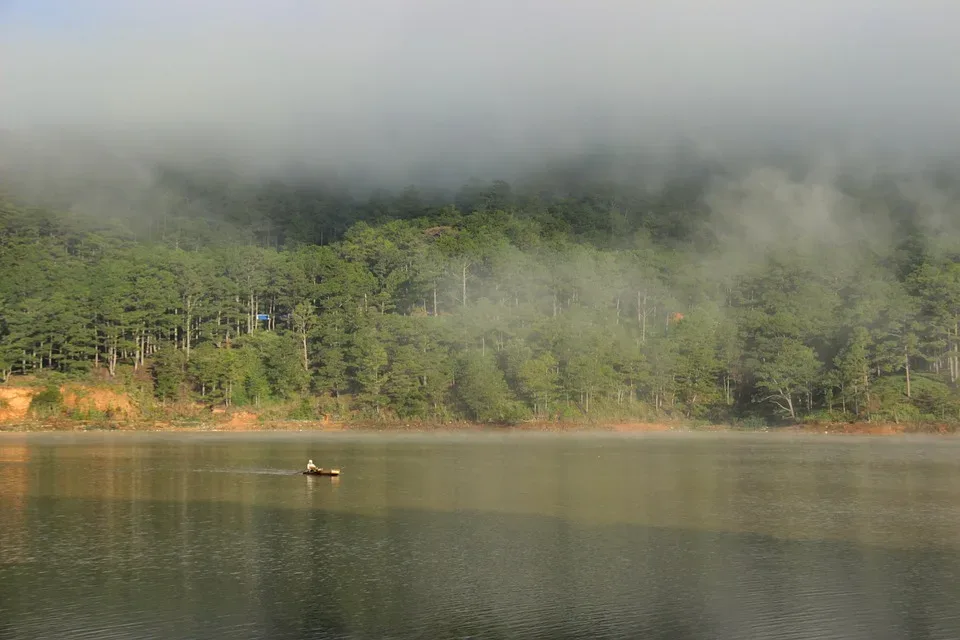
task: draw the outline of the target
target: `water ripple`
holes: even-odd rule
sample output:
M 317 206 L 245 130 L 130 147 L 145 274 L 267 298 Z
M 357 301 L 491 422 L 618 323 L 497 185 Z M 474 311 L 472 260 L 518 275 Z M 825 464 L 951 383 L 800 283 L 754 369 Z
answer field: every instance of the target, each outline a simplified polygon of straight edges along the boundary
M 468 440 L 452 442 L 354 440 L 326 453 L 358 470 L 344 483 L 306 481 L 283 464 L 303 458 L 307 446 L 295 439 L 209 442 L 165 440 L 83 456 L 66 444 L 33 444 L 21 473 L 1 477 L 0 638 L 290 638 L 749 638 L 960 638 L 960 608 L 956 607 L 960 538 L 960 456 L 938 444 L 923 455 L 908 450 L 901 458 L 859 445 L 791 449 L 730 439 L 702 446 L 699 440 L 565 440 L 542 438 L 518 446 L 502 438 L 469 449 Z M 604 468 L 587 476 L 566 472 L 601 455 Z M 32 460 L 58 459 L 58 473 Z

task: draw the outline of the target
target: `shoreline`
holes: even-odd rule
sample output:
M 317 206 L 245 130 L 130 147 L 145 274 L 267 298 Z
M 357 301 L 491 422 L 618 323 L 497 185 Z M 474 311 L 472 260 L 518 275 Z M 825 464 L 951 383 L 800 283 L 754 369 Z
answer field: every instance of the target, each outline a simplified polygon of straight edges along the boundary
M 89 432 L 199 433 L 290 432 L 345 433 L 653 433 L 663 432 L 684 433 L 757 433 L 890 436 L 899 435 L 951 435 L 960 433 L 960 424 L 944 421 L 868 421 L 812 420 L 791 424 L 748 426 L 736 423 L 706 423 L 668 417 L 649 419 L 623 417 L 606 419 L 584 415 L 569 419 L 535 419 L 514 423 L 479 423 L 466 420 L 418 419 L 403 420 L 395 418 L 366 419 L 348 414 L 339 416 L 325 412 L 309 419 L 286 418 L 291 407 L 274 407 L 265 409 L 212 407 L 186 402 L 161 407 L 140 404 L 123 386 L 87 383 L 80 381 L 59 384 L 61 400 L 49 413 L 35 411 L 33 402 L 44 386 L 33 379 L 22 379 L 13 384 L 0 384 L 0 433 L 66 433 Z
M 948 436 L 960 434 L 955 425 L 878 422 L 874 423 L 863 422 L 845 423 L 839 422 L 799 424 L 753 428 L 722 424 L 696 425 L 680 422 L 607 421 L 594 423 L 582 422 L 532 422 L 516 424 L 489 424 L 466 422 L 375 422 L 371 421 L 337 422 L 326 420 L 301 421 L 289 420 L 261 420 L 249 415 L 222 420 L 187 421 L 159 420 L 81 420 L 65 418 L 0 422 L 0 434 L 67 433 L 92 432 L 133 433 L 290 433 L 296 432 L 385 434 L 468 433 L 549 433 L 560 434 L 605 433 L 752 433 L 824 435 L 900 436 L 907 435 L 933 435 Z

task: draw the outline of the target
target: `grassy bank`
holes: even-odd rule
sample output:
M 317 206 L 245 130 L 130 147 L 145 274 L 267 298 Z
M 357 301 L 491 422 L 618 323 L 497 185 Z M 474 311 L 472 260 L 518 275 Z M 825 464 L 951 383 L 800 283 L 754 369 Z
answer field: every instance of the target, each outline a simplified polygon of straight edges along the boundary
M 628 416 L 566 413 L 549 420 L 520 420 L 508 423 L 483 423 L 457 419 L 400 419 L 385 413 L 379 417 L 364 416 L 346 409 L 347 401 L 308 402 L 303 399 L 257 407 L 209 406 L 197 401 L 157 402 L 148 392 L 133 385 L 104 380 L 59 379 L 55 377 L 20 377 L 0 386 L 0 431 L 15 432 L 133 431 L 214 432 L 295 431 L 338 432 L 463 432 L 478 431 L 553 432 L 612 432 L 627 433 L 696 431 L 892 435 L 917 433 L 952 434 L 957 432 L 958 424 L 946 421 L 904 421 L 821 419 L 802 422 L 773 424 L 759 420 L 732 423 L 696 421 L 661 415 L 645 419 Z
M 205 419 L 187 418 L 165 420 L 100 418 L 84 419 L 59 416 L 42 418 L 34 417 L 0 423 L 0 432 L 18 432 L 22 433 L 45 432 L 107 431 L 128 432 L 315 432 L 334 433 L 340 432 L 389 433 L 460 432 L 532 432 L 571 433 L 594 432 L 626 433 L 699 432 L 745 432 L 762 433 L 889 436 L 913 434 L 952 435 L 958 432 L 956 425 L 941 423 L 840 422 L 798 424 L 768 427 L 747 427 L 725 424 L 698 424 L 680 421 L 660 422 L 571 421 L 559 422 L 527 422 L 511 424 L 480 423 L 460 421 L 402 421 L 366 420 L 342 421 L 269 419 L 249 412 L 235 412 Z

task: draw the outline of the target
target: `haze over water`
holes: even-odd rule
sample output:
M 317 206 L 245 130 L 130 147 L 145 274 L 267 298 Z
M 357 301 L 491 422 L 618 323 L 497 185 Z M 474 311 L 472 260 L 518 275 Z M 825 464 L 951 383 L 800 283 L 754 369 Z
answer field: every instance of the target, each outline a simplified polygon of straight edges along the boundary
M 946 439 L 799 438 L 771 436 L 395 436 L 78 434 L 0 437 L 0 638 L 238 638 L 656 637 L 663 638 L 960 638 L 960 462 L 960 444 Z M 343 467 L 341 479 L 303 477 L 296 471 L 310 456 L 320 465 Z

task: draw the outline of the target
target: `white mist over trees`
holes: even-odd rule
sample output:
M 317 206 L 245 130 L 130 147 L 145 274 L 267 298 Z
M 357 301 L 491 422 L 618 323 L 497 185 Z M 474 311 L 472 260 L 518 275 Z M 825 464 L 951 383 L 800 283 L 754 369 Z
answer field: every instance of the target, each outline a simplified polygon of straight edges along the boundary
M 735 175 L 692 167 L 671 177 L 656 191 L 592 177 L 598 158 L 587 164 L 515 182 L 469 183 L 445 200 L 428 201 L 414 188 L 355 199 L 337 188 L 207 180 L 179 173 L 164 176 L 169 192 L 181 198 L 159 220 L 78 212 L 67 214 L 30 207 L 12 197 L 4 206 L 0 297 L 4 300 L 0 361 L 5 376 L 51 371 L 77 375 L 97 368 L 149 384 L 158 400 L 193 398 L 204 403 L 261 406 L 290 401 L 305 418 L 319 411 L 372 417 L 512 421 L 529 418 L 608 419 L 678 417 L 727 421 L 816 418 L 952 420 L 957 418 L 959 285 L 956 247 L 927 230 L 954 216 L 959 203 L 955 189 L 934 187 L 945 175 L 907 176 L 902 190 L 894 177 L 864 179 L 840 174 L 824 183 L 815 167 L 802 181 L 772 167 Z M 913 202 L 916 184 L 927 184 L 928 198 Z

